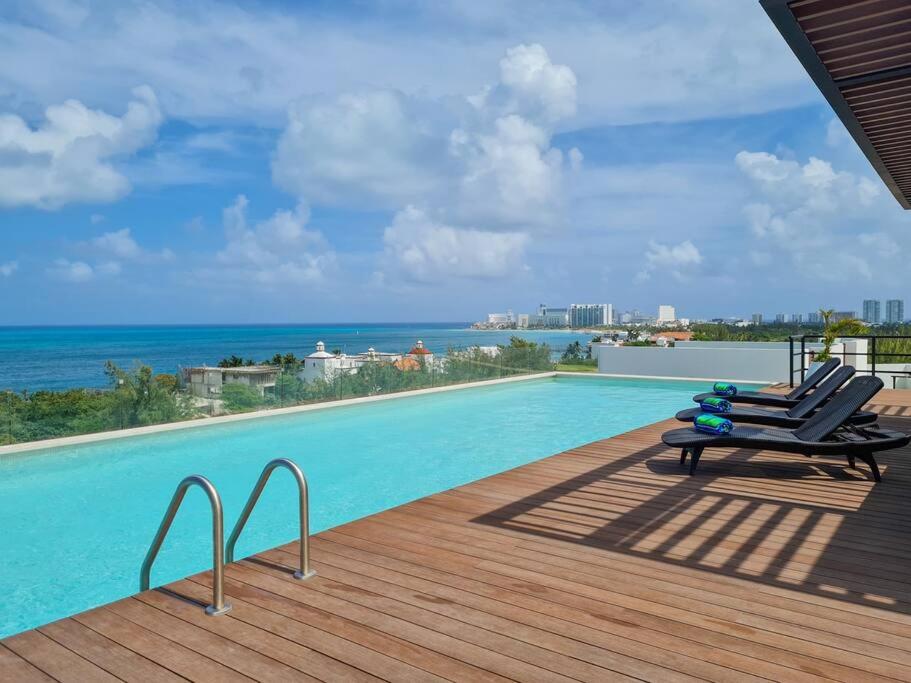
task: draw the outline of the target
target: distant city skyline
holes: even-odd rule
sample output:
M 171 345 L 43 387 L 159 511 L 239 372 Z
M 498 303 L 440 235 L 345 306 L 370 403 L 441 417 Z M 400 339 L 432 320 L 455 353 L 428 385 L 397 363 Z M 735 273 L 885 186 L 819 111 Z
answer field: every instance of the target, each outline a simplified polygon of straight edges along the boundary
M 749 322 L 757 325 L 772 321 L 778 324 L 817 324 L 822 322 L 820 308 L 828 308 L 834 311 L 834 318 L 858 318 L 872 324 L 892 324 L 905 322 L 903 299 L 889 299 L 885 300 L 865 299 L 861 303 L 861 314 L 850 308 L 821 307 L 805 312 L 780 312 L 770 315 L 760 312 L 755 312 L 748 315 L 714 315 L 700 316 L 678 315 L 677 306 L 668 304 L 656 304 L 650 309 L 655 311 L 654 315 L 635 307 L 628 308 L 611 303 L 597 304 L 562 304 L 556 307 L 540 304 L 536 307 L 539 315 L 545 309 L 558 312 L 568 321 L 572 321 L 571 313 L 574 307 L 586 310 L 578 319 L 583 321 L 583 315 L 591 315 L 590 310 L 596 308 L 603 310 L 604 318 L 619 323 L 635 318 L 642 320 L 653 319 L 657 322 L 683 319 L 688 320 L 727 320 Z M 521 312 L 515 313 L 511 307 L 507 313 L 487 313 L 487 322 L 516 322 L 519 316 L 530 314 Z

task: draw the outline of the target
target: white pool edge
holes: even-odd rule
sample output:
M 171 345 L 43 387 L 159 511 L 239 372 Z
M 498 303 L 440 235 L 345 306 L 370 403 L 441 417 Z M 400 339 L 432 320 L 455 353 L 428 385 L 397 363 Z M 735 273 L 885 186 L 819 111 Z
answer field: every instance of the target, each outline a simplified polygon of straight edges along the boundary
M 556 372 L 556 374 L 563 375 L 563 374 L 576 375 L 588 374 L 617 379 L 617 378 L 667 380 L 693 382 L 698 382 L 702 381 L 710 383 L 721 382 L 725 382 L 747 384 L 754 384 L 766 386 L 771 386 L 777 383 L 766 380 L 755 380 L 742 378 L 706 377 L 690 377 L 668 376 L 646 375 L 624 374 L 618 373 L 576 373 Z
M 269 418 L 376 402 L 466 389 L 540 379 L 552 378 L 558 375 L 574 375 L 578 373 L 560 373 L 553 371 L 539 373 L 399 392 L 263 410 L 233 415 L 228 415 L 102 432 L 0 446 L 0 457 L 63 447 L 87 444 L 187 429 L 197 429 L 243 421 Z

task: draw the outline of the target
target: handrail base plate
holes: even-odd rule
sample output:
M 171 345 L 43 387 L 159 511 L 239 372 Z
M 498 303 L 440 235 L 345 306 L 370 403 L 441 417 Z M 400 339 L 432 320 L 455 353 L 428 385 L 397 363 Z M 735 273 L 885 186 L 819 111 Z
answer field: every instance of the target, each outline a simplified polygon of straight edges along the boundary
M 217 608 L 213 605 L 209 605 L 205 607 L 205 612 L 207 616 L 217 616 L 225 614 L 232 610 L 232 606 L 230 603 L 226 603 L 221 609 Z
M 298 580 L 306 580 L 316 575 L 318 573 L 314 570 L 311 570 L 305 574 L 298 570 L 293 572 L 293 577 Z

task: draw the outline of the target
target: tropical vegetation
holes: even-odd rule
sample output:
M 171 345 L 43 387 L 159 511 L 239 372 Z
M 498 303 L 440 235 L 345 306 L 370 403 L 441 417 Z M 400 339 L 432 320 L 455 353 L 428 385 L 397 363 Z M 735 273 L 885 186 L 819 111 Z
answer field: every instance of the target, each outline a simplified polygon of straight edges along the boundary
M 180 377 L 170 374 L 156 374 L 145 364 L 126 370 L 109 361 L 104 370 L 109 383 L 106 389 L 81 389 L 16 393 L 10 391 L 0 394 L 0 445 L 171 422 L 205 416 L 212 406 L 207 400 L 195 398 L 181 390 Z M 276 385 L 263 395 L 256 388 L 236 383 L 224 384 L 220 398 L 224 410 L 233 413 L 313 402 L 397 392 L 554 369 L 550 347 L 513 337 L 508 345 L 500 345 L 494 354 L 478 349 L 450 349 L 438 362 L 430 363 L 408 359 L 407 363 L 367 363 L 356 372 L 345 372 L 325 380 L 305 382 L 299 377 L 301 362 L 292 353 L 278 354 L 259 363 L 279 367 Z M 243 367 L 257 364 L 254 360 L 232 354 L 219 362 L 219 367 Z M 568 350 L 572 357 L 581 354 L 581 346 Z
M 190 399 L 179 391 L 176 376 L 168 374 L 154 374 L 150 366 L 138 365 L 131 370 L 123 369 L 109 361 L 104 369 L 109 383 L 108 390 L 86 389 L 72 389 L 64 391 L 46 391 L 15 393 L 9 390 L 0 397 L 0 443 L 7 444 L 177 421 L 190 418 L 195 414 Z

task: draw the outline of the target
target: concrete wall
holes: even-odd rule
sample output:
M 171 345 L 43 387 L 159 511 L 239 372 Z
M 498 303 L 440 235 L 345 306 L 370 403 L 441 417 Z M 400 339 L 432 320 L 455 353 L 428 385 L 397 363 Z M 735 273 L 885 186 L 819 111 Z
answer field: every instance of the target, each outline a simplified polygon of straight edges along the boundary
M 671 348 L 597 345 L 598 373 L 618 375 L 686 378 L 712 380 L 763 382 L 789 382 L 789 347 L 787 343 L 737 342 L 682 342 Z M 799 368 L 799 357 L 794 360 Z

